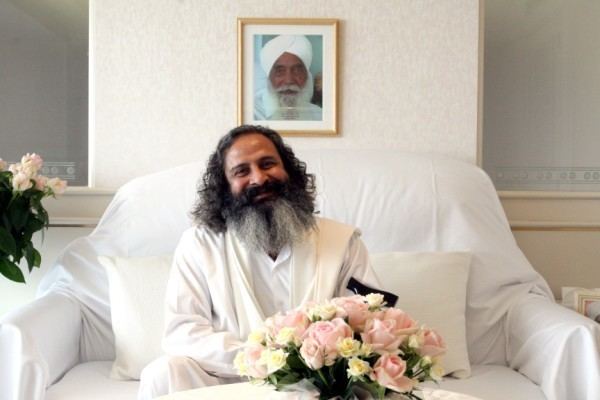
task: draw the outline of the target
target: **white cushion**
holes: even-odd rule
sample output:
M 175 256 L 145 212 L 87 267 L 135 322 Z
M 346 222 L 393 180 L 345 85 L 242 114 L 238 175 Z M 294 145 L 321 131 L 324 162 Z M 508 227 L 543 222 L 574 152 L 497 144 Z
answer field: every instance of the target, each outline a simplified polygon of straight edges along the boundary
M 471 254 L 464 252 L 424 252 L 412 253 L 392 252 L 392 253 L 371 254 L 371 261 L 376 274 L 384 290 L 391 292 L 399 296 L 396 307 L 404 310 L 420 323 L 440 333 L 447 345 L 447 353 L 442 360 L 446 372 L 460 378 L 468 377 L 470 373 L 470 366 L 467 349 L 465 319 L 466 294 Z
M 164 328 L 164 300 L 167 281 L 172 260 L 172 256 L 164 256 L 128 258 L 99 256 L 100 263 L 106 268 L 109 282 L 109 294 L 111 305 L 111 315 L 113 331 L 115 336 L 115 348 L 116 358 L 111 369 L 111 378 L 124 380 L 131 379 L 139 379 L 141 371 L 146 365 L 161 354 L 161 344 Z

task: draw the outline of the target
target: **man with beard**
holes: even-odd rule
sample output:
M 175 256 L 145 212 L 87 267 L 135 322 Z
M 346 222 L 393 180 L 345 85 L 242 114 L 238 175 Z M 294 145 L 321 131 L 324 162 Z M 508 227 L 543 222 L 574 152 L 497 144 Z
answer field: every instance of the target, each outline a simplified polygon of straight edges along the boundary
M 142 372 L 139 399 L 148 399 L 168 393 L 200 387 L 238 381 L 233 365 L 233 359 L 250 332 L 259 329 L 266 317 L 298 307 L 309 301 L 324 301 L 337 296 L 352 295 L 358 287 L 371 292 L 368 286 L 378 287 L 369 263 L 367 252 L 355 228 L 314 215 L 314 176 L 306 173 L 306 165 L 298 159 L 275 131 L 259 126 L 242 126 L 232 130 L 220 140 L 209 161 L 198 191 L 199 198 L 192 212 L 196 225 L 185 232 L 176 250 L 166 295 L 165 335 L 163 345 L 166 355 L 148 365 Z
M 314 89 L 313 77 L 310 71 L 313 55 L 312 46 L 309 40 L 303 35 L 280 35 L 267 42 L 261 50 L 260 57 L 261 65 L 267 77 L 267 87 L 256 92 L 254 103 L 254 119 L 259 120 L 322 120 L 322 108 L 311 102 Z

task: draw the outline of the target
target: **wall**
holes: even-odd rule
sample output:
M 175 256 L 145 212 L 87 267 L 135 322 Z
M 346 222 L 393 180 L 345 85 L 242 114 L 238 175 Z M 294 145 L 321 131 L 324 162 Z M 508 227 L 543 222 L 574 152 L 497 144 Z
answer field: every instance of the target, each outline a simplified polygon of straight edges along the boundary
M 335 138 L 288 138 L 295 148 L 394 148 L 413 151 L 445 153 L 470 162 L 476 162 L 478 129 L 479 0 L 432 1 L 418 0 L 380 0 L 375 3 L 361 0 L 247 1 L 187 0 L 170 1 L 156 0 L 92 0 L 90 6 L 90 118 L 91 164 L 94 189 L 72 189 L 59 200 L 48 199 L 45 203 L 55 224 L 94 224 L 110 200 L 113 190 L 134 177 L 207 157 L 219 137 L 236 124 L 237 17 L 307 17 L 336 18 L 340 20 L 339 44 L 340 136 Z M 0 313 L 32 299 L 42 271 L 35 270 L 27 289 L 0 280 Z M 48 232 L 42 253 L 45 263 L 51 263 L 62 248 L 73 238 L 87 233 L 86 228 L 63 228 Z
M 91 7 L 93 88 L 94 174 L 96 187 L 114 188 L 136 176 L 197 159 L 205 159 L 216 143 L 217 138 L 236 125 L 237 17 L 322 17 L 339 19 L 340 113 L 340 138 L 289 138 L 292 146 L 328 148 L 370 148 L 389 147 L 412 151 L 445 153 L 472 162 L 476 162 L 479 41 L 479 0 L 434 1 L 414 0 L 380 0 L 375 3 L 361 0 L 248 1 L 188 0 L 171 1 L 143 0 L 103 0 L 93 1 Z

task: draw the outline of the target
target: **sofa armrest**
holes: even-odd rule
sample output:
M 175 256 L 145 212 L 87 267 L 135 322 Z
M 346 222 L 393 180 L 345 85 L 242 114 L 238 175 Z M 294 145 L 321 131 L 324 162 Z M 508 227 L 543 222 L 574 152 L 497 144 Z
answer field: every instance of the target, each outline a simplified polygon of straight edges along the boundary
M 544 297 L 530 293 L 524 296 L 510 308 L 507 318 L 507 360 L 510 366 L 520 372 L 539 385 L 549 400 L 577 400 L 600 399 L 600 325 L 590 319 L 559 305 Z
M 53 292 L 7 314 L 0 319 L 0 373 L 3 383 L 0 387 L 0 398 L 10 400 L 42 400 L 47 387 L 58 379 L 79 361 L 79 344 L 81 329 L 81 313 L 77 302 L 65 294 Z

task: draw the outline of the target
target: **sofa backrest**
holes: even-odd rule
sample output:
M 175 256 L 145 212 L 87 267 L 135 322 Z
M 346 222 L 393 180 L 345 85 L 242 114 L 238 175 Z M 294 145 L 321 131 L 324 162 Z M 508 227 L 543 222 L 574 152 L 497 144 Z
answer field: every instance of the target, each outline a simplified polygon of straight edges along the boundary
M 471 362 L 504 363 L 503 319 L 510 304 L 522 294 L 532 291 L 551 296 L 545 281 L 535 272 L 517 246 L 491 181 L 481 169 L 473 165 L 445 157 L 404 153 L 391 150 L 313 150 L 298 150 L 298 157 L 307 163 L 308 171 L 316 175 L 318 192 L 317 208 L 321 215 L 356 226 L 362 231 L 365 244 L 371 252 L 408 251 L 470 251 L 473 255 L 467 294 L 467 337 Z M 192 163 L 133 180 L 119 190 L 93 233 L 76 241 L 66 248 L 56 265 L 42 281 L 40 295 L 52 290 L 66 291 L 77 297 L 82 305 L 84 320 L 84 333 L 81 350 L 83 360 L 114 358 L 106 274 L 96 258 L 100 255 L 129 257 L 168 254 L 172 253 L 182 232 L 191 225 L 189 211 L 195 200 L 196 186 L 203 169 L 203 163 Z

